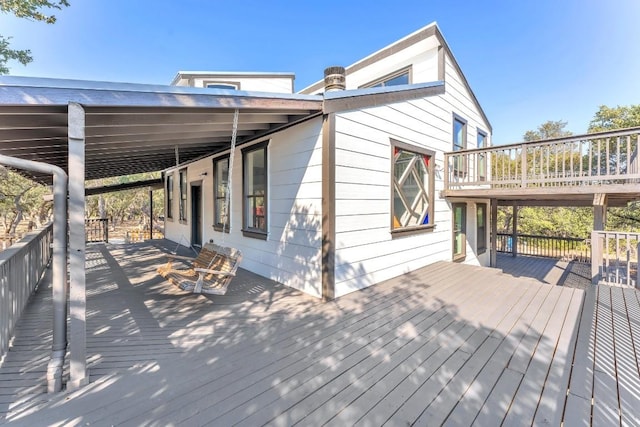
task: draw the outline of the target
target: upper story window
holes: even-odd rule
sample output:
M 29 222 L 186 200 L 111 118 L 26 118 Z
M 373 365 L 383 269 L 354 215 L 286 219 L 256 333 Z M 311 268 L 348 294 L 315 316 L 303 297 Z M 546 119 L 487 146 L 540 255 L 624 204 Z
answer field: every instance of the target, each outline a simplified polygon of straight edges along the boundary
M 173 173 L 166 176 L 166 182 L 167 201 L 166 212 L 166 218 L 173 219 L 173 214 L 174 192 L 173 188 L 174 186 Z
M 243 235 L 262 239 L 266 240 L 268 227 L 267 194 L 268 189 L 267 180 L 267 151 L 268 141 L 261 143 L 246 148 L 242 150 L 243 158 Z
M 435 159 L 434 152 L 405 144 L 392 140 L 393 155 L 392 160 L 392 174 L 393 178 L 392 193 L 392 231 L 404 231 L 425 228 L 432 228 L 434 224 L 434 170 L 433 163 Z
M 214 228 L 218 231 L 229 231 L 229 211 L 227 195 L 229 172 L 229 157 L 224 157 L 213 160 L 214 188 Z
M 482 152 L 479 153 L 477 158 L 478 162 L 477 169 L 478 167 L 478 178 L 481 182 L 486 180 L 486 171 L 487 167 L 486 162 L 486 153 Z M 478 129 L 477 132 L 477 148 L 487 148 L 487 133 L 484 132 Z
M 209 83 L 205 83 L 205 87 L 207 88 L 218 89 L 225 89 L 238 90 L 239 88 L 239 83 L 227 83 L 215 82 L 211 82 Z
M 399 85 L 405 85 L 411 83 L 411 69 L 412 68 L 408 67 L 385 76 L 379 79 L 374 80 L 374 81 L 361 86 L 361 88 L 368 88 L 383 87 Z
M 459 151 L 467 148 L 467 121 L 454 113 L 453 116 L 453 151 Z M 465 156 L 459 156 L 454 158 L 453 171 L 455 176 L 456 175 L 464 174 L 466 171 Z
M 179 211 L 179 221 L 187 221 L 187 169 L 183 169 L 179 171 L 180 198 Z

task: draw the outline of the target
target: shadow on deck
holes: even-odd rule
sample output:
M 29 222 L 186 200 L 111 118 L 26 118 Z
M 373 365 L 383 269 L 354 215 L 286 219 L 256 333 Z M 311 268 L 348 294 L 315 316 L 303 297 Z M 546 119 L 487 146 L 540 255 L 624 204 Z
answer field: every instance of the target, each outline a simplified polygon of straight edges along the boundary
M 574 261 L 566 261 L 554 258 L 541 257 L 521 255 L 514 257 L 509 254 L 501 253 L 497 253 L 497 268 L 509 275 L 516 277 L 529 277 L 546 284 L 576 288 L 586 290 L 591 284 L 591 265 L 588 263 L 582 263 Z
M 19 425 L 62 424 L 165 425 L 173 424 L 314 425 L 367 425 L 398 424 L 439 425 L 445 421 L 457 425 L 521 424 L 524 420 L 558 426 L 562 416 L 584 292 L 571 287 L 547 286 L 534 279 L 509 275 L 498 270 L 444 262 L 437 263 L 325 304 L 292 289 L 241 270 L 224 297 L 186 294 L 155 275 L 155 268 L 164 261 L 165 240 L 136 245 L 92 246 L 87 254 L 87 338 L 91 383 L 82 389 L 53 396 L 43 394 L 46 364 L 50 346 L 50 290 L 43 288 L 36 295 L 18 329 L 14 345 L 1 369 L 0 420 Z

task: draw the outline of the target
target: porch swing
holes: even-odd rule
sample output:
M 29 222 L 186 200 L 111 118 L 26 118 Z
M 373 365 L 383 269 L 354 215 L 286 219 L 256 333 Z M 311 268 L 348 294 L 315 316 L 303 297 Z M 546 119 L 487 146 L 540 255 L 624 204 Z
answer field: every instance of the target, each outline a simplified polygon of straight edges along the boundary
M 217 245 L 212 242 L 204 244 L 196 258 L 185 257 L 172 254 L 167 255 L 168 260 L 166 264 L 158 268 L 158 274 L 185 291 L 218 295 L 224 295 L 236 272 L 242 258 L 241 250 L 224 246 L 225 240 L 225 235 L 228 230 L 230 213 L 233 163 L 237 134 L 239 110 L 237 108 L 234 113 L 232 137 L 231 141 L 228 174 L 225 200 L 226 218 L 223 222 L 223 228 L 222 245 Z M 192 262 L 189 269 L 175 269 L 172 263 L 176 260 Z

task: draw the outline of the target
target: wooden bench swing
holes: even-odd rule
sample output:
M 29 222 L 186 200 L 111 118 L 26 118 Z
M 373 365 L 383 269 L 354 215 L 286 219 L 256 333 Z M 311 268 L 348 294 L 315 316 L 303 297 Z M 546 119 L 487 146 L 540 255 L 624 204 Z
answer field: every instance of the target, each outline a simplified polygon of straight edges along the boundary
M 211 242 L 204 245 L 196 258 L 192 258 L 174 255 L 168 255 L 168 263 L 158 269 L 158 273 L 181 289 L 187 291 L 219 295 L 224 295 L 230 283 L 235 276 L 242 257 L 241 251 L 237 249 L 214 244 Z M 226 206 L 231 207 L 231 189 L 233 161 L 237 134 L 239 110 L 235 109 L 234 115 L 227 182 L 226 201 Z M 174 260 L 191 261 L 190 269 L 175 269 L 173 265 Z M 228 229 L 223 229 L 223 242 L 225 234 Z M 225 228 L 227 227 L 229 221 L 225 221 Z
M 225 247 L 211 243 L 207 243 L 203 247 L 196 258 L 167 254 L 168 260 L 166 264 L 158 268 L 158 274 L 183 290 L 198 293 L 221 295 L 225 294 L 230 283 L 235 276 L 242 257 L 241 250 Z M 189 261 L 192 265 L 188 268 L 176 269 L 173 261 Z

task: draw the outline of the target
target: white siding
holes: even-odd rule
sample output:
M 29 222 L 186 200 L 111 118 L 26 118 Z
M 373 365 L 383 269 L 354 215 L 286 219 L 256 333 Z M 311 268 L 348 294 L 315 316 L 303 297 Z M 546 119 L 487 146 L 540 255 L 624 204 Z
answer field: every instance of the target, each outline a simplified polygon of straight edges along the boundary
M 188 181 L 199 180 L 201 173 L 207 171 L 202 187 L 204 214 L 203 241 L 213 240 L 217 243 L 238 248 L 244 253 L 241 267 L 284 284 L 301 290 L 315 296 L 321 296 L 321 222 L 321 204 L 322 118 L 316 118 L 272 135 L 268 147 L 268 237 L 266 241 L 242 236 L 242 154 L 239 147 L 235 153 L 232 174 L 232 200 L 231 233 L 225 234 L 213 230 L 213 156 L 188 165 Z M 190 238 L 190 225 L 180 224 L 177 220 L 165 222 L 166 238 L 177 241 L 184 237 Z
M 445 94 L 427 98 L 337 114 L 336 125 L 336 297 L 411 271 L 437 261 L 452 259 L 452 223 L 451 202 L 440 198 L 444 183 L 444 152 L 452 150 L 453 113 L 467 120 L 467 148 L 476 147 L 477 127 L 488 133 L 489 128 L 450 59 L 445 57 Z M 391 139 L 435 151 L 435 159 L 434 230 L 416 234 L 401 236 L 391 234 Z M 464 263 L 489 265 L 489 250 L 478 257 L 476 247 L 476 201 L 467 202 L 467 255 Z
M 220 83 L 227 84 L 236 83 L 240 85 L 239 90 L 246 91 L 256 91 L 276 93 L 293 93 L 293 77 L 283 76 L 268 76 L 264 77 L 260 76 L 234 75 L 223 76 L 213 75 L 211 76 L 194 77 L 192 87 L 204 88 L 206 83 Z M 174 84 L 177 86 L 190 86 L 190 81 L 186 78 L 181 78 Z

